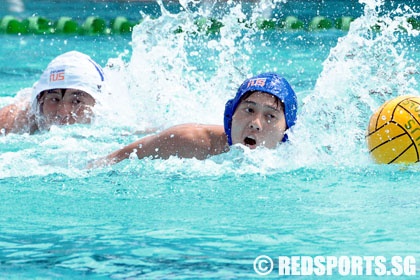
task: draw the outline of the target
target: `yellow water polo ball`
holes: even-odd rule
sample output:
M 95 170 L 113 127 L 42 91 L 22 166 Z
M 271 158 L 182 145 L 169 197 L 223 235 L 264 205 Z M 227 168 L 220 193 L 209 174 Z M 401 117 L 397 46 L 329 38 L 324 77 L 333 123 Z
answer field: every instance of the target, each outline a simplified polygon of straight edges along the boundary
M 371 116 L 368 127 L 368 132 L 366 138 L 368 148 L 373 159 L 378 163 L 390 164 L 391 163 L 414 163 L 420 160 L 419 154 L 420 146 L 420 97 L 408 95 L 395 98 L 385 103 Z

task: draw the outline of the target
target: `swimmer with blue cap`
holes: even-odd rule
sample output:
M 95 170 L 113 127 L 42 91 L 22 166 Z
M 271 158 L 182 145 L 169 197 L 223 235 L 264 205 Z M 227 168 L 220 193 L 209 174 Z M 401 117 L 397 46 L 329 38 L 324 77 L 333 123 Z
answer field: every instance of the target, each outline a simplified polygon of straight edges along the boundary
M 275 73 L 263 73 L 244 81 L 238 90 L 235 97 L 226 103 L 224 118 L 224 126 L 220 125 L 185 124 L 172 127 L 154 135 L 148 136 L 128 145 L 89 165 L 91 167 L 113 164 L 128 158 L 134 151 L 139 159 L 146 157 L 166 159 L 173 155 L 182 158 L 190 158 L 205 159 L 210 156 L 219 154 L 229 151 L 231 145 L 243 145 L 253 149 L 260 147 L 264 147 L 272 149 L 277 147 L 279 143 L 287 141 L 286 131 L 295 124 L 298 106 L 295 92 L 284 78 Z
M 87 55 L 76 51 L 71 51 L 58 56 L 50 62 L 38 81 L 34 85 L 30 93 L 25 92 L 21 98 L 16 102 L 0 109 L 0 133 L 4 134 L 13 133 L 33 133 L 40 130 L 49 130 L 52 125 L 90 124 L 94 115 L 92 108 L 100 101 L 103 94 L 105 82 L 103 69 Z

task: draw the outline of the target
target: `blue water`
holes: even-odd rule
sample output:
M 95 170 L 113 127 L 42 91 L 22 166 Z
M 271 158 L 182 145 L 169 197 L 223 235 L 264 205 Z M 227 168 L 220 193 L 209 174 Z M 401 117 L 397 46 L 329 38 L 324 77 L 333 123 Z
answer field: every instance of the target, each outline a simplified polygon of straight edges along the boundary
M 32 85 L 52 58 L 63 52 L 75 49 L 89 54 L 104 67 L 114 89 L 107 106 L 99 108 L 97 120 L 90 126 L 54 127 L 50 132 L 33 135 L 10 135 L 0 138 L 0 279 L 199 279 L 246 279 L 263 278 L 254 271 L 253 262 L 258 255 L 284 256 L 414 256 L 417 261 L 416 276 L 402 276 L 397 279 L 416 279 L 420 273 L 420 241 L 419 166 L 377 165 L 370 159 L 364 140 L 364 135 L 370 115 L 382 102 L 400 94 L 419 93 L 419 38 L 416 30 L 400 31 L 398 19 L 417 15 L 416 1 L 406 2 L 410 9 L 398 5 L 404 1 L 389 1 L 383 6 L 374 0 L 361 3 L 354 1 L 291 1 L 285 4 L 277 3 L 271 14 L 295 15 L 306 20 L 318 14 L 334 18 L 345 14 L 357 18 L 349 32 L 333 29 L 321 32 L 252 30 L 237 24 L 238 17 L 252 18 L 268 11 L 254 3 L 220 3 L 207 12 L 221 19 L 225 26 L 220 34 L 172 33 L 179 26 L 194 31 L 194 19 L 208 13 L 191 2 L 185 6 L 165 2 L 163 10 L 157 3 L 84 1 L 71 2 L 74 12 L 69 9 L 70 2 L 24 1 L 24 11 L 15 14 L 24 18 L 33 14 L 46 15 L 53 19 L 69 14 L 81 20 L 92 14 L 108 19 L 122 14 L 133 20 L 146 19 L 129 35 L 72 36 L 54 35 L 0 35 L 0 106 L 11 103 L 15 94 Z M 274 150 L 249 151 L 239 148 L 204 161 L 172 158 L 168 160 L 128 160 L 111 167 L 85 170 L 87 163 L 125 145 L 144 135 L 141 131 L 151 127 L 159 129 L 183 122 L 221 123 L 224 103 L 247 75 L 273 70 L 287 77 L 297 92 L 300 107 L 298 124 L 290 135 L 290 142 Z M 382 33 L 371 32 L 369 26 L 380 20 L 387 23 Z M 279 277 L 275 270 L 267 277 L 293 279 L 299 276 Z M 350 276 L 345 279 L 364 279 L 364 276 Z M 8 13 L 0 8 L 0 17 Z M 341 278 L 336 273 L 331 279 Z M 143 15 L 152 15 L 153 21 Z

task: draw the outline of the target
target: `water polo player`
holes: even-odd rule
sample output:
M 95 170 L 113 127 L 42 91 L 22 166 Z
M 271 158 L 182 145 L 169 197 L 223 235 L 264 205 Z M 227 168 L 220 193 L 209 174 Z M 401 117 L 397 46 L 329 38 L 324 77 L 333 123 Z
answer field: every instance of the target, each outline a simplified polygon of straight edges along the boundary
M 286 130 L 295 124 L 297 109 L 297 99 L 294 91 L 285 79 L 274 73 L 264 73 L 244 81 L 239 88 L 235 97 L 227 102 L 225 107 L 224 126 L 220 125 L 185 124 L 172 127 L 161 132 L 141 139 L 123 148 L 112 153 L 106 157 L 95 162 L 92 166 L 97 166 L 116 163 L 127 158 L 135 151 L 138 158 L 150 157 L 166 159 L 173 155 L 182 158 L 190 158 L 205 159 L 210 156 L 228 152 L 230 145 L 241 144 L 253 149 L 259 146 L 274 148 L 280 143 L 287 140 Z
M 91 122 L 93 115 L 92 109 L 98 101 L 104 89 L 104 74 L 102 68 L 88 56 L 82 53 L 75 51 L 70 51 L 59 56 L 52 60 L 37 82 L 33 86 L 30 99 L 24 98 L 15 103 L 0 109 L 0 128 L 3 134 L 14 133 L 33 133 L 39 130 L 47 130 L 53 125 L 87 124 Z

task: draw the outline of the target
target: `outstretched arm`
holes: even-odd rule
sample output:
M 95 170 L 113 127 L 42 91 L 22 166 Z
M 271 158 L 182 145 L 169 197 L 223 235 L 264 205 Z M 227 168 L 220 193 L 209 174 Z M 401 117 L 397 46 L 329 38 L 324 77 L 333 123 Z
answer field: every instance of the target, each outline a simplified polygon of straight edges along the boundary
M 30 110 L 30 106 L 29 102 L 19 102 L 21 103 L 11 104 L 6 106 L 0 109 L 0 129 L 4 134 L 13 133 L 26 133 L 24 132 L 33 133 L 34 119 L 32 115 L 31 117 Z
M 229 148 L 223 126 L 215 125 L 185 124 L 172 127 L 154 135 L 148 136 L 130 144 L 123 148 L 114 152 L 92 164 L 92 166 L 97 166 L 114 164 L 126 159 L 134 152 L 140 158 L 148 157 L 166 159 L 172 156 L 177 156 L 181 158 L 191 158 L 204 159 L 210 156 L 222 153 L 228 150 Z

